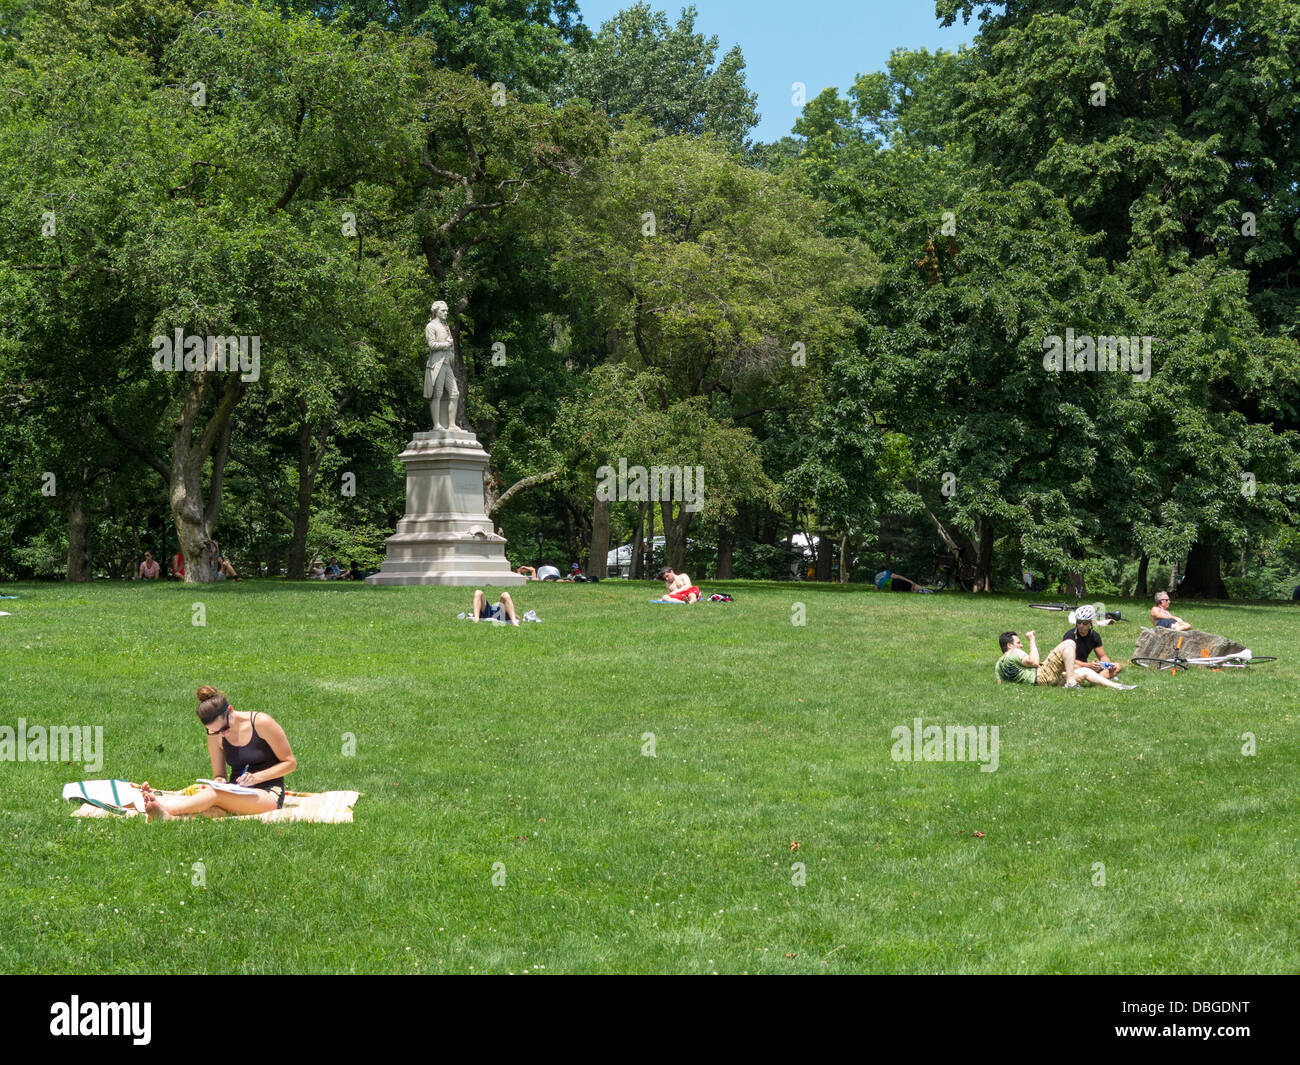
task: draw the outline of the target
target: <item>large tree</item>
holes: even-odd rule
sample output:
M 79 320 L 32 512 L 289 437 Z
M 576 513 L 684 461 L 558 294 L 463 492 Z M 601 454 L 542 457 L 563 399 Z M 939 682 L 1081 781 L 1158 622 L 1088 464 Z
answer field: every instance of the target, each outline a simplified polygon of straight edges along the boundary
M 1295 361 L 1300 303 L 1300 142 L 1294 117 L 1300 108 L 1300 8 L 1289 0 L 1244 4 L 1229 0 L 1151 0 L 1123 5 L 1101 0 L 1018 0 L 1014 3 L 940 0 L 936 9 L 946 23 L 978 14 L 982 22 L 969 72 L 958 85 L 954 124 L 972 134 L 977 163 L 986 163 L 1006 182 L 1034 180 L 1062 196 L 1076 225 L 1100 239 L 1099 252 L 1116 267 L 1132 262 L 1131 276 L 1165 272 L 1146 286 L 1191 292 L 1177 279 L 1201 260 L 1213 260 L 1215 271 L 1236 270 L 1245 279 L 1255 339 L 1242 338 L 1270 368 L 1282 370 L 1265 382 L 1229 373 L 1214 373 L 1213 404 L 1273 433 L 1300 428 L 1300 393 L 1282 364 Z M 1177 513 L 1193 530 L 1186 593 L 1223 594 L 1218 556 L 1234 546 L 1214 504 L 1185 495 Z M 1204 334 L 1168 336 L 1166 352 L 1198 349 Z M 1223 368 L 1238 357 L 1227 341 L 1212 356 Z M 1190 308 L 1180 319 L 1200 329 L 1206 316 Z M 1292 338 L 1288 354 L 1271 342 L 1278 336 Z M 1193 283 L 1203 291 L 1216 286 L 1202 279 Z
M 814 402 L 822 376 L 845 342 L 856 319 L 841 295 L 859 283 L 871 264 L 856 243 L 819 236 L 818 207 L 792 187 L 792 181 L 743 166 L 711 138 L 675 137 L 657 139 L 641 124 L 626 127 L 595 174 L 590 195 L 567 214 L 557 266 L 572 292 L 580 293 L 588 308 L 586 334 L 606 350 L 608 360 L 658 372 L 663 381 L 663 407 L 696 397 L 711 416 L 740 423 L 769 409 L 798 407 Z M 671 516 L 669 530 L 675 542 L 683 542 L 692 514 L 684 511 Z
M 88 414 L 165 480 L 189 579 L 216 579 L 215 540 L 235 412 L 248 390 L 262 387 L 261 374 L 347 380 L 346 364 L 364 354 L 376 325 L 375 301 L 384 299 L 377 270 L 359 261 L 358 232 L 347 224 L 362 184 L 392 182 L 397 167 L 417 165 L 422 79 L 429 69 L 417 43 L 371 33 L 353 39 L 308 20 L 289 20 L 258 8 L 227 4 L 187 22 L 165 55 L 161 73 L 133 49 L 122 55 L 62 24 L 39 23 L 21 39 L 19 62 L 5 68 L 2 184 L 16 224 L 4 258 L 11 272 L 26 277 L 26 306 L 17 320 L 40 340 L 21 349 L 28 374 L 71 383 L 61 401 Z M 212 338 L 240 338 L 242 365 L 231 367 L 232 348 Z M 176 332 L 199 339 L 184 351 L 169 350 Z
M 570 51 L 568 71 L 560 93 L 566 98 L 578 97 L 620 122 L 639 114 L 664 135 L 711 133 L 735 152 L 746 147 L 749 133 L 758 122 L 757 95 L 748 89 L 744 75 L 745 61 L 738 45 L 717 60 L 718 38 L 695 32 L 696 11 L 693 6 L 684 8 L 675 26 L 669 23 L 667 15 L 640 1 L 606 21 L 590 44 Z

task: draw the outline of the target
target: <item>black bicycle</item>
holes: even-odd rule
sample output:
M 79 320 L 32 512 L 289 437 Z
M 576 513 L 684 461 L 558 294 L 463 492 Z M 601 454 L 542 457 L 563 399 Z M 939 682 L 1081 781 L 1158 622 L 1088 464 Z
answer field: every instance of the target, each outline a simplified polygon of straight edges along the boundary
M 1032 603 L 1028 605 L 1034 609 L 1053 612 L 1069 612 L 1077 609 L 1079 604 L 1072 605 L 1064 603 Z M 1124 621 L 1121 611 L 1104 611 L 1103 616 L 1107 623 Z
M 956 586 L 967 592 L 973 592 L 976 581 L 976 572 L 975 567 L 952 555 L 936 552 L 933 560 L 934 574 L 926 584 L 936 590 L 943 590 L 950 586 Z

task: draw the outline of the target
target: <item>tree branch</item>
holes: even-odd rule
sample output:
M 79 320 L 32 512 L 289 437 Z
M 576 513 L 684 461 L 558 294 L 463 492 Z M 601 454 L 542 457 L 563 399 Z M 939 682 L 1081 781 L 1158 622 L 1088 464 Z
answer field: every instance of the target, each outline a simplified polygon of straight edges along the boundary
M 161 476 L 166 484 L 171 485 L 171 471 L 170 466 L 138 439 L 120 427 L 107 416 L 103 414 L 96 414 L 95 419 L 100 425 Z
M 514 495 L 533 486 L 553 480 L 561 473 L 560 467 L 545 472 L 528 476 L 514 484 L 500 496 L 496 500 L 488 511 L 488 516 L 495 516 Z
M 242 467 L 252 474 L 263 489 L 268 504 L 292 524 L 294 520 L 294 516 L 292 512 L 275 494 L 262 472 L 233 451 L 229 451 L 229 459 Z

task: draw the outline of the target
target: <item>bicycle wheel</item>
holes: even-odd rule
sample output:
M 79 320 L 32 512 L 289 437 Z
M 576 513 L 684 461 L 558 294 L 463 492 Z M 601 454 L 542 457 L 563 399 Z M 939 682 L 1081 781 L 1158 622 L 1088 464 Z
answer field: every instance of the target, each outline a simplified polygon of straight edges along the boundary
M 1149 668 L 1153 668 L 1161 671 L 1168 670 L 1175 670 L 1179 668 L 1185 668 L 1188 660 L 1176 658 L 1172 659 L 1148 657 L 1138 657 L 1131 660 L 1134 664 Z

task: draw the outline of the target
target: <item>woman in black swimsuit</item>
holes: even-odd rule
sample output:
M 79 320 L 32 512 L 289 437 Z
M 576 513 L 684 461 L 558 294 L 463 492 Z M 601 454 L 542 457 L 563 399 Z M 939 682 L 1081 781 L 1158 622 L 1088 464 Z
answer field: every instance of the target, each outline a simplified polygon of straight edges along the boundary
M 284 806 L 284 777 L 295 769 L 297 764 L 287 739 L 279 724 L 267 714 L 239 712 L 230 705 L 225 694 L 208 685 L 197 690 L 197 714 L 207 733 L 213 779 L 259 790 L 259 795 L 235 794 L 204 786 L 196 795 L 162 796 L 155 794 L 147 781 L 142 786 L 146 811 L 150 819 L 167 819 L 192 815 L 253 814 L 266 812 Z

